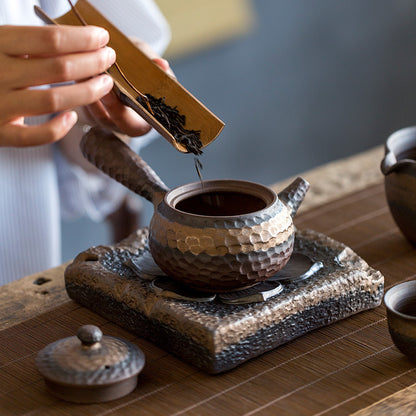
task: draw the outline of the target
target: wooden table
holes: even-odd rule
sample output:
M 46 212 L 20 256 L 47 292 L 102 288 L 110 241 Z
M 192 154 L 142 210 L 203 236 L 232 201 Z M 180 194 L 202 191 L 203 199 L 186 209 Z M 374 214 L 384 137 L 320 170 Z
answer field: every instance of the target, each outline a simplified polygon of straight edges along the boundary
M 7 307 L 7 318 L 3 307 L 0 336 L 0 415 L 162 415 L 348 415 L 358 411 L 356 416 L 388 414 L 408 415 L 416 413 L 416 402 L 402 404 L 416 393 L 416 369 L 393 345 L 388 332 L 384 306 L 357 315 L 308 334 L 246 363 L 227 373 L 213 376 L 201 372 L 146 341 L 136 338 L 103 318 L 67 299 L 56 284 L 52 286 L 55 308 L 32 318 L 19 318 L 14 309 L 19 297 L 12 289 L 5 288 L 3 292 L 16 298 Z M 34 364 L 35 353 L 49 343 L 74 334 L 79 326 L 86 323 L 99 325 L 105 334 L 119 336 L 137 343 L 147 356 L 147 363 L 140 376 L 138 389 L 126 397 L 106 404 L 77 405 L 61 401 L 48 394 Z M 372 266 L 384 274 L 386 288 L 403 281 L 416 278 L 416 251 L 402 236 L 393 221 L 386 205 L 382 183 L 304 212 L 295 219 L 298 228 L 312 228 L 347 244 Z M 41 285 L 35 285 L 39 298 L 53 281 L 62 280 L 63 267 L 46 272 L 43 276 L 52 280 Z

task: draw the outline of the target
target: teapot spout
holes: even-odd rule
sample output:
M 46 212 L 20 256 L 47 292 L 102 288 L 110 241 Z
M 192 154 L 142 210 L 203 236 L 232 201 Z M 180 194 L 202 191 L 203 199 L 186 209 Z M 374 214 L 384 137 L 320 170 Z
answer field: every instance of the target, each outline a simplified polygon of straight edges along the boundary
M 298 209 L 305 197 L 310 185 L 304 178 L 298 177 L 291 184 L 281 191 L 278 195 L 279 199 L 287 206 L 290 212 L 291 217 L 294 217 Z

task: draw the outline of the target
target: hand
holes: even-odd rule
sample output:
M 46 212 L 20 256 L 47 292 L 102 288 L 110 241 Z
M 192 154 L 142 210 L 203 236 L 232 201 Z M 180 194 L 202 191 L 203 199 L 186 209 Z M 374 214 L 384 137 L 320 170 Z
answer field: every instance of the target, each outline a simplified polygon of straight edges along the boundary
M 85 132 L 84 127 L 89 125 L 92 126 L 99 125 L 115 132 L 120 139 L 129 142 L 131 137 L 136 137 L 146 134 L 152 127 L 134 111 L 130 108 L 123 105 L 113 91 L 111 92 L 98 101 L 84 107 L 80 107 L 75 109 L 78 115 L 78 122 L 59 143 L 59 147 L 68 160 L 81 167 L 87 172 L 94 173 L 98 171 L 96 167 L 85 159 L 80 151 L 79 144 L 82 137 Z M 169 65 L 168 61 L 160 57 L 145 43 L 139 40 L 132 38 L 135 45 L 169 75 L 175 79 L 175 76 Z
M 140 136 L 146 134 L 152 127 L 132 109 L 123 105 L 114 92 L 112 90 L 108 95 L 104 96 L 101 100 L 90 105 L 86 106 L 80 118 L 86 118 L 91 125 L 99 125 L 107 128 L 117 133 L 120 133 L 132 137 Z M 169 65 L 168 61 L 160 57 L 153 51 L 149 45 L 136 38 L 130 38 L 137 48 L 138 48 L 158 65 L 162 69 L 168 74 L 174 78 L 174 74 Z
M 30 27 L 26 26 L 0 26 L 0 146 L 33 146 L 56 141 L 65 136 L 77 121 L 77 114 L 73 111 L 67 111 L 79 106 L 84 106 L 96 102 L 109 93 L 114 85 L 110 76 L 101 74 L 115 62 L 115 52 L 106 46 L 110 37 L 106 30 L 92 26 L 81 27 L 63 26 Z M 47 122 L 36 126 L 24 126 L 24 117 L 58 113 L 63 112 Z M 31 87 L 67 82 L 77 81 L 73 84 L 41 89 L 32 89 Z

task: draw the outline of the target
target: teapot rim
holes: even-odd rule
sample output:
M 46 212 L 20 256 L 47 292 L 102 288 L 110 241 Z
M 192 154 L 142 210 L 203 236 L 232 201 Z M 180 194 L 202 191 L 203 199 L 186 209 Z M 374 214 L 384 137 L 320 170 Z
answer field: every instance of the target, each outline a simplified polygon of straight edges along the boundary
M 168 191 L 164 196 L 163 200 L 166 207 L 177 213 L 196 218 L 221 220 L 252 217 L 253 215 L 257 215 L 264 212 L 277 204 L 285 206 L 279 199 L 277 193 L 271 188 L 265 185 L 251 181 L 235 179 L 210 179 L 212 180 L 197 181 L 180 185 Z M 224 192 L 225 191 L 246 194 L 259 198 L 265 203 L 264 207 L 258 210 L 236 215 L 205 215 L 179 210 L 176 206 L 179 202 L 196 195 L 207 193 L 214 191 Z

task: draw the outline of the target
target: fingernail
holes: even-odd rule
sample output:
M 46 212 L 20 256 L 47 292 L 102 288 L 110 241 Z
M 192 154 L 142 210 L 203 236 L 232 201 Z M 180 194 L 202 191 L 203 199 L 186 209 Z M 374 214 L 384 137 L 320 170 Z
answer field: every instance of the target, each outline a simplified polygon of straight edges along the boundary
M 170 68 L 169 62 L 165 59 L 164 58 L 160 58 L 160 59 L 164 66 L 165 64 L 166 68 Z
M 102 28 L 98 28 L 97 30 L 98 32 L 97 36 L 100 42 L 100 45 L 103 46 L 107 44 L 109 40 L 110 36 L 108 31 Z
M 154 62 L 162 69 L 165 71 L 166 71 L 170 68 L 169 63 L 168 61 L 162 58 L 158 57 L 159 58 L 154 58 L 153 61 Z
M 70 111 L 65 113 L 64 112 L 63 121 L 66 126 L 71 127 L 77 122 L 78 118 L 78 116 L 76 112 L 74 111 Z
M 112 88 L 113 86 L 113 82 L 112 78 L 108 75 L 102 75 L 100 78 L 101 85 L 100 86 L 103 92 L 105 93 L 109 92 Z
M 116 55 L 115 50 L 109 47 L 106 47 L 104 48 L 107 60 L 108 65 L 110 66 L 114 63 L 116 59 Z

